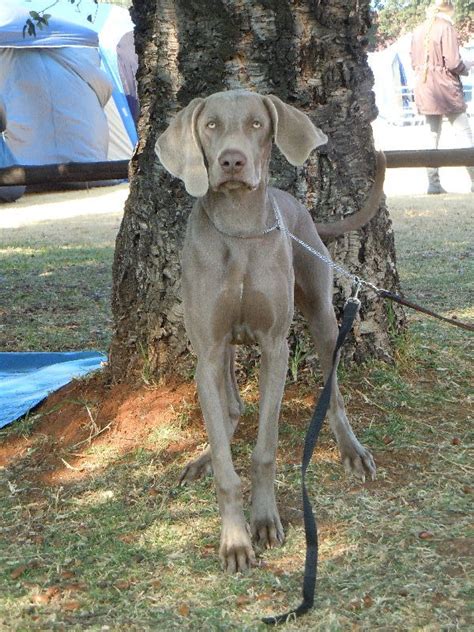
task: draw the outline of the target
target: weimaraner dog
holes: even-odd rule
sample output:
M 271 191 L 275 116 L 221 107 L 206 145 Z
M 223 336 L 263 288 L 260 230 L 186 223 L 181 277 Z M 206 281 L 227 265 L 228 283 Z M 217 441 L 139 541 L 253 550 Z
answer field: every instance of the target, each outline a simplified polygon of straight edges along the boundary
M 349 218 L 333 224 L 316 226 L 307 210 L 289 193 L 267 186 L 272 140 L 292 165 L 302 165 L 314 148 L 327 142 L 327 137 L 303 113 L 272 95 L 264 96 L 242 90 L 232 90 L 193 100 L 174 119 L 155 144 L 158 157 L 166 169 L 184 182 L 187 192 L 197 199 L 189 219 L 182 256 L 182 288 L 186 329 L 197 357 L 196 381 L 210 446 L 184 470 L 181 481 L 188 481 L 213 470 L 222 524 L 219 556 L 227 572 L 244 571 L 254 564 L 255 558 L 250 535 L 262 548 L 282 545 L 284 535 L 276 502 L 274 485 L 279 413 L 287 374 L 288 358 L 287 337 L 296 303 L 307 318 L 325 379 L 330 370 L 338 329 L 332 304 L 333 276 L 330 267 L 290 240 L 285 231 L 276 229 L 277 217 L 293 233 L 324 255 L 329 255 L 319 236 L 331 237 L 360 227 L 376 213 L 382 189 L 385 165 L 379 158 L 375 182 L 363 209 Z M 235 378 L 233 345 L 258 343 L 261 350 L 259 424 L 257 440 L 251 461 L 252 492 L 249 534 L 244 516 L 241 483 L 233 465 L 230 444 L 243 408 Z M 371 453 L 359 443 L 347 419 L 342 399 L 335 379 L 328 416 L 346 469 L 362 477 L 375 478 L 375 466 Z

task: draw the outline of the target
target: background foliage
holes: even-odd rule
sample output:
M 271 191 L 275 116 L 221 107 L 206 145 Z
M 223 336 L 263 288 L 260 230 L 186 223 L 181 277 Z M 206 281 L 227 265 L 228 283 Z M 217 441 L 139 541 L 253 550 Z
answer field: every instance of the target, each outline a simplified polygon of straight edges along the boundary
M 374 26 L 371 32 L 370 41 L 370 48 L 375 49 L 384 48 L 404 34 L 410 32 L 425 19 L 427 7 L 432 4 L 432 0 L 375 0 L 373 4 L 374 16 Z M 458 33 L 462 42 L 468 41 L 472 36 L 473 18 L 473 0 L 456 0 L 455 22 Z
M 433 0 L 373 0 L 372 4 L 373 12 L 373 25 L 368 34 L 370 50 L 383 49 L 406 33 L 412 32 L 415 27 L 425 19 L 426 10 Z M 474 25 L 473 13 L 474 5 L 473 0 L 456 0 L 455 24 L 461 41 L 463 44 L 471 39 Z M 24 25 L 30 36 L 36 34 L 35 27 L 41 28 L 42 24 L 46 24 L 50 15 L 46 16 L 46 22 L 43 21 L 45 11 L 61 1 L 77 4 L 79 0 L 57 0 L 52 5 L 46 6 L 44 10 L 37 13 Z M 94 0 L 95 4 L 109 3 L 127 8 L 131 7 L 131 0 Z

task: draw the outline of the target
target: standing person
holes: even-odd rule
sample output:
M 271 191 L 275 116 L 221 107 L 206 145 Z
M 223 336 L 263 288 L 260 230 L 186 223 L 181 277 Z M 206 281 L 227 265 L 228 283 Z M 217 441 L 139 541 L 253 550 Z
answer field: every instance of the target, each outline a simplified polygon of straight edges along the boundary
M 436 0 L 428 10 L 427 20 L 414 31 L 411 46 L 412 65 L 416 75 L 416 80 L 414 93 L 416 106 L 420 114 L 425 115 L 427 123 L 430 129 L 431 147 L 437 150 L 441 132 L 443 115 L 447 117 L 463 146 L 473 147 L 473 138 L 465 103 L 460 75 L 467 75 L 472 64 L 461 59 L 457 34 L 453 25 L 454 3 L 450 0 Z M 431 194 L 446 193 L 440 184 L 438 168 L 428 168 L 429 184 L 427 193 Z M 471 191 L 474 191 L 474 169 L 469 167 L 468 171 L 471 178 Z

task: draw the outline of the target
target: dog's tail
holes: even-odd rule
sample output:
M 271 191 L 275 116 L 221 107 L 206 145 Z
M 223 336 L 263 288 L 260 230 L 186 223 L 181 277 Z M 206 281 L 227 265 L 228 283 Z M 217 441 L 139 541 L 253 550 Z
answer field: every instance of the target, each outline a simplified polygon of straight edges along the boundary
M 351 231 L 359 229 L 370 221 L 377 212 L 382 194 L 386 167 L 386 159 L 383 151 L 377 152 L 375 180 L 364 205 L 361 210 L 353 214 L 333 223 L 326 223 L 316 224 L 316 228 L 321 238 L 325 241 L 329 240 Z

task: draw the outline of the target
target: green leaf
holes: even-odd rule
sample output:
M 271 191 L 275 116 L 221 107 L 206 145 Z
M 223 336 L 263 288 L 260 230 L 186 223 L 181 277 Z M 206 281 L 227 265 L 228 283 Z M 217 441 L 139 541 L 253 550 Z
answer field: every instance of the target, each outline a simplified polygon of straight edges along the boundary
M 30 18 L 28 18 L 23 28 L 23 37 L 26 37 L 25 36 L 26 31 L 30 36 L 36 36 L 36 31 L 35 26 L 33 22 Z
M 35 11 L 30 11 L 29 14 L 33 19 L 38 21 L 39 20 L 41 16 Z

